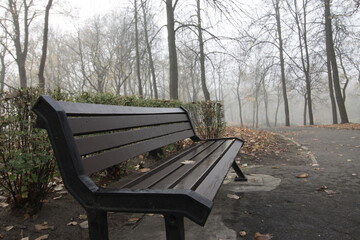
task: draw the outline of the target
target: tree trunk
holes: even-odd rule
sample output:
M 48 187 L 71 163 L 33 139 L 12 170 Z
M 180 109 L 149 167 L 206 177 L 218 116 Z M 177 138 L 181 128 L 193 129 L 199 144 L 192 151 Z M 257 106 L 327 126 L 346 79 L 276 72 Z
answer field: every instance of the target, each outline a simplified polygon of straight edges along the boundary
M 307 123 L 307 115 L 306 117 L 307 113 L 306 115 L 307 109 L 307 102 L 308 102 L 307 98 L 307 94 L 304 94 L 304 105 L 303 120 L 303 125 L 305 126 Z
M 175 33 L 175 28 L 174 13 L 175 5 L 173 8 L 173 5 L 172 0 L 166 0 L 167 19 L 168 41 L 169 56 L 170 78 L 170 90 L 170 99 L 178 99 L 178 73 L 177 54 L 176 50 Z
M 147 18 L 145 8 L 145 2 L 141 1 L 142 8 L 143 12 L 144 28 L 145 39 L 147 47 L 149 57 L 149 61 L 151 72 L 153 87 L 155 98 L 156 99 L 158 99 L 158 95 L 157 82 L 156 77 L 154 64 L 153 60 L 152 51 L 148 35 L 147 20 Z
M 312 105 L 311 84 L 310 73 L 310 61 L 308 45 L 307 38 L 307 13 L 306 11 L 307 1 L 305 2 L 303 1 L 303 30 L 301 30 L 301 25 L 300 20 L 298 15 L 297 0 L 294 0 L 295 10 L 296 21 L 298 29 L 299 44 L 300 48 L 302 66 L 305 77 L 307 97 L 306 96 L 308 106 L 309 116 L 309 124 L 312 125 L 314 124 L 313 118 Z M 304 54 L 304 49 L 305 51 L 305 57 Z M 303 43 L 304 41 L 304 47 L 303 45 L 302 41 Z
M 47 53 L 48 35 L 49 15 L 50 9 L 52 5 L 53 0 L 49 0 L 47 6 L 46 5 L 45 17 L 44 26 L 43 41 L 42 52 L 39 70 L 38 76 L 39 78 L 39 87 L 44 93 L 45 91 L 45 81 L 44 72 L 46 60 Z
M 278 89 L 277 93 L 278 93 L 277 95 L 278 99 L 277 97 L 277 102 L 275 114 L 274 127 L 278 126 L 277 125 L 277 120 L 278 112 L 280 105 L 281 100 L 280 93 L 280 89 Z
M 136 53 L 136 67 L 137 73 L 138 87 L 139 97 L 142 98 L 143 96 L 143 91 L 141 78 L 140 65 L 140 59 L 139 46 L 139 42 L 138 23 L 138 13 L 137 4 L 137 0 L 134 0 L 134 5 L 135 17 L 134 15 L 135 23 L 135 35 Z
M 264 101 L 265 113 L 266 121 L 266 125 L 267 127 L 271 127 L 269 120 L 268 113 L 268 98 L 266 89 L 265 85 L 265 81 L 266 80 L 262 79 L 262 85 L 263 89 Z
M 202 34 L 201 15 L 201 11 L 200 0 L 197 0 L 197 7 L 198 27 L 198 37 L 200 53 L 200 57 L 201 77 L 201 83 L 204 96 L 206 101 L 209 101 L 210 99 L 210 94 L 206 85 L 205 59 L 204 48 L 204 43 Z
M 21 37 L 20 39 L 21 33 L 20 20 L 19 9 L 17 9 L 17 1 L 9 0 L 8 3 L 9 9 L 12 17 L 12 21 L 14 28 L 14 35 L 12 39 L 14 43 L 16 52 L 16 62 L 17 62 L 20 81 L 20 88 L 23 89 L 27 87 L 26 62 L 27 55 L 28 51 L 29 33 L 29 25 L 33 19 L 29 20 L 29 6 L 34 2 L 30 2 L 28 6 L 25 0 L 23 6 L 24 16 L 22 20 L 24 24 L 23 29 L 24 32 L 23 37 L 23 42 L 21 42 Z
M 282 89 L 284 102 L 285 114 L 285 124 L 286 126 L 290 126 L 290 122 L 289 109 L 287 94 L 286 84 L 285 73 L 285 63 L 283 53 L 283 44 L 281 28 L 281 20 L 280 13 L 279 0 L 275 0 L 275 6 L 277 27 L 278 36 L 279 44 L 280 64 L 281 66 L 281 75 Z
M 341 51 L 339 49 L 338 53 L 340 64 L 341 67 L 343 71 L 344 76 L 346 80 L 346 81 L 342 89 L 342 93 L 344 104 L 346 100 L 346 89 L 350 80 L 349 76 L 348 76 L 344 65 L 343 62 Z
M 335 52 L 333 40 L 333 37 L 331 21 L 330 0 L 326 0 L 324 1 L 325 9 L 325 24 L 326 44 L 326 48 L 331 64 L 332 71 L 332 75 L 334 87 L 336 100 L 338 107 L 340 115 L 341 121 L 341 123 L 347 123 L 349 122 L 346 110 L 345 104 L 342 97 L 339 76 L 338 69 Z
M 333 124 L 338 124 L 337 113 L 337 108 L 334 94 L 333 89 L 332 72 L 331 65 L 331 61 L 328 53 L 327 56 L 327 62 L 328 78 L 329 92 L 331 104 L 332 114 Z
M 240 90 L 241 76 L 241 72 L 239 67 L 239 74 L 237 84 L 237 88 L 236 92 L 238 103 L 239 111 L 240 123 L 242 127 L 244 126 L 243 122 L 242 111 L 241 101 Z
M 5 49 L 1 52 L 0 59 L 1 66 L 0 77 L 0 92 L 3 92 L 4 90 L 5 84 L 6 68 L 5 59 L 5 55 L 6 49 L 4 48 Z

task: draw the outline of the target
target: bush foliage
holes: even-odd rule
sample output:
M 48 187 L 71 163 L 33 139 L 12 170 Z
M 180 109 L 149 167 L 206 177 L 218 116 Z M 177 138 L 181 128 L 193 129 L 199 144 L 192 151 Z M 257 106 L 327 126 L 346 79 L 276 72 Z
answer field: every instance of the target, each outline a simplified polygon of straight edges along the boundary
M 11 200 L 12 206 L 27 209 L 29 213 L 35 213 L 41 209 L 42 203 L 51 187 L 51 183 L 55 169 L 55 159 L 45 130 L 35 128 L 36 115 L 30 109 L 40 95 L 39 89 L 27 89 L 9 93 L 0 92 L 0 185 L 7 193 Z M 179 101 L 167 100 L 142 99 L 135 96 L 122 96 L 111 94 L 96 94 L 84 93 L 76 96 L 72 96 L 62 93 L 59 89 L 49 93 L 54 99 L 77 102 L 117 105 L 152 107 L 178 107 L 182 106 L 188 110 L 198 134 L 202 138 L 213 138 L 220 137 L 224 130 L 225 126 L 222 104 L 216 102 L 182 103 Z M 127 165 L 119 167 L 118 171 L 123 172 Z M 106 173 L 111 175 L 114 168 Z
M 32 89 L 28 89 L 10 93 L 12 94 L 0 93 L 0 184 L 6 191 L 9 195 L 12 205 L 16 207 L 26 207 L 30 213 L 35 213 L 41 208 L 43 200 L 49 190 L 49 183 L 52 179 L 55 167 L 53 155 L 46 133 L 39 129 L 35 128 L 35 114 L 30 110 L 40 93 L 36 90 Z

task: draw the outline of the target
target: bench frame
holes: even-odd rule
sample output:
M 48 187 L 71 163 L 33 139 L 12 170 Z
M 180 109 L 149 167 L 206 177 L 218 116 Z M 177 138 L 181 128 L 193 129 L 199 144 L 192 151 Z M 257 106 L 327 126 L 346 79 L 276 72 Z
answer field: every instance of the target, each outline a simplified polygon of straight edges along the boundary
M 234 169 L 238 177 L 234 180 L 243 181 L 247 180 L 235 161 L 236 156 L 244 141 L 237 138 L 229 138 L 211 139 L 204 141 L 197 136 L 187 111 L 182 108 L 145 108 L 91 104 L 63 102 L 57 102 L 49 96 L 41 96 L 33 107 L 33 111 L 37 114 L 37 127 L 46 129 L 48 133 L 65 187 L 82 206 L 86 210 L 88 217 L 90 239 L 108 239 L 107 212 L 159 213 L 164 215 L 167 239 L 176 240 L 185 239 L 184 226 L 184 216 L 203 227 L 213 206 L 213 200 L 230 167 Z M 118 114 L 127 115 L 135 111 L 144 114 L 156 112 L 167 114 L 174 112 L 186 115 L 185 123 L 190 124 L 190 130 L 186 130 L 186 138 L 190 138 L 195 142 L 202 142 L 179 153 L 156 168 L 119 188 L 100 188 L 90 179 L 89 175 L 99 168 L 91 166 L 86 166 L 80 154 L 79 145 L 74 138 L 74 122 L 81 119 L 70 119 L 71 116 L 92 116 L 96 115 L 111 116 Z M 218 166 L 219 161 L 211 165 L 211 169 L 207 171 L 196 185 L 216 183 L 216 187 L 204 195 L 193 189 L 173 188 L 154 189 L 150 188 L 132 188 L 148 176 L 154 176 L 163 169 L 182 157 L 195 151 L 206 145 L 227 143 L 227 147 L 219 158 L 224 162 L 223 166 Z M 221 173 L 216 181 L 211 175 L 216 167 L 221 168 Z M 78 129 L 85 125 L 86 121 L 81 121 Z M 95 122 L 94 126 L 98 128 L 100 124 Z M 120 156 L 127 159 L 132 157 Z M 137 155 L 142 154 L 140 151 Z

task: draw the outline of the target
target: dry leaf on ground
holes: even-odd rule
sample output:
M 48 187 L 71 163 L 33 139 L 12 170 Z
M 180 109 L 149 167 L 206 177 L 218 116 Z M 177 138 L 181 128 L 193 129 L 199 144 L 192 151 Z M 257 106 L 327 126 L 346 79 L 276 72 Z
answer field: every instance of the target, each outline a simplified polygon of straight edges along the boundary
M 258 232 L 256 232 L 254 236 L 255 239 L 258 240 L 269 240 L 273 238 L 273 235 L 268 233 L 269 234 L 262 234 Z
M 244 237 L 248 234 L 244 231 L 240 231 L 239 233 L 241 237 Z
M 6 233 L 7 232 L 11 231 L 14 227 L 15 226 L 6 226 L 5 229 Z
M 328 188 L 328 187 L 324 185 L 322 186 L 321 187 L 316 190 L 318 191 L 323 191 Z
M 86 220 L 87 219 L 87 215 L 85 214 L 81 214 L 81 216 L 80 214 L 78 218 L 81 220 Z
M 0 207 L 5 208 L 9 206 L 9 204 L 4 202 L 0 202 Z
M 49 235 L 50 234 L 46 234 L 46 235 L 41 236 L 35 239 L 36 240 L 44 240 L 48 239 Z
M 143 173 L 150 171 L 150 168 L 144 168 L 140 169 L 140 172 Z
M 325 190 L 323 191 L 329 195 L 336 194 L 336 192 L 332 190 Z
M 88 229 L 88 221 L 85 221 L 81 223 L 78 225 L 83 229 Z
M 300 174 L 295 177 L 297 178 L 306 178 L 310 175 L 306 173 L 302 173 L 304 174 Z
M 70 222 L 66 225 L 69 226 L 74 226 L 78 225 L 78 222 L 74 221 Z
M 237 195 L 233 194 L 227 194 L 227 197 L 232 199 L 236 199 L 237 200 L 241 198 Z
M 38 231 L 50 229 L 55 227 L 51 226 L 50 226 L 46 223 L 42 224 L 35 224 L 35 229 Z

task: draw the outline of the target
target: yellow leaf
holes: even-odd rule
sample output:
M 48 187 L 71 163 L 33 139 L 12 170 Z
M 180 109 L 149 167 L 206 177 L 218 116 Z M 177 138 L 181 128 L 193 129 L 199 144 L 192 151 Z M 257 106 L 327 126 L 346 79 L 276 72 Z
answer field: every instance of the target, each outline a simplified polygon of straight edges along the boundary
M 307 178 L 309 175 L 306 173 L 302 173 L 304 174 L 297 175 L 296 178 Z
M 255 239 L 258 240 L 269 240 L 273 238 L 272 234 L 262 234 L 258 232 L 256 232 L 254 236 Z

